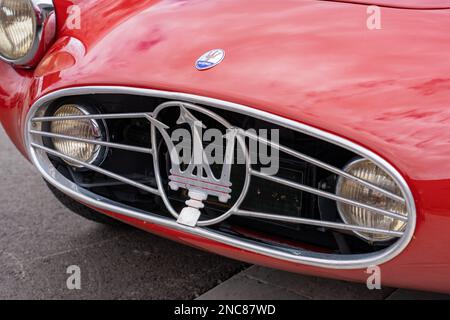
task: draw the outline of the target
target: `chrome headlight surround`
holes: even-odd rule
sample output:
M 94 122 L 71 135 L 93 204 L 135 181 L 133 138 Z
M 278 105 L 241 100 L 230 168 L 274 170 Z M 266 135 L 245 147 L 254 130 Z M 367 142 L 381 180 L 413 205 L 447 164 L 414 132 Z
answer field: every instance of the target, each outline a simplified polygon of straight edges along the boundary
M 53 39 L 56 32 L 56 23 L 54 6 L 52 0 L 27 0 L 33 9 L 34 13 L 33 20 L 33 25 L 34 31 L 32 43 L 26 54 L 19 58 L 14 59 L 3 55 L 0 50 L 0 59 L 16 66 L 23 67 L 31 67 L 37 64 L 37 63 L 43 56 Z
M 48 145 L 52 145 L 55 149 L 62 153 L 75 158 L 75 159 L 84 161 L 89 164 L 100 165 L 105 159 L 108 152 L 108 147 L 89 143 L 82 140 L 90 140 L 108 142 L 109 138 L 108 128 L 104 120 L 86 119 L 76 119 L 78 117 L 88 116 L 99 113 L 98 109 L 88 104 L 72 103 L 70 101 L 52 107 L 49 111 L 53 117 L 74 117 L 74 120 L 56 120 L 43 126 L 49 131 L 50 135 L 44 139 Z M 81 159 L 70 153 L 71 149 L 91 156 Z M 84 167 L 73 162 L 63 159 L 64 162 L 74 168 L 79 169 Z M 64 136 L 75 137 L 72 140 L 64 138 Z M 85 150 L 83 153 L 81 150 Z
M 397 201 L 370 189 L 358 183 L 353 182 L 345 177 L 339 177 L 337 181 L 336 190 L 336 194 L 341 197 L 354 198 L 353 200 L 376 206 L 388 211 L 394 212 L 407 218 L 409 214 L 406 201 L 402 202 Z M 402 198 L 403 198 L 401 187 L 398 184 L 390 175 L 387 171 L 368 159 L 359 158 L 351 161 L 344 167 L 344 171 L 358 178 L 369 182 Z M 337 203 L 337 209 L 342 220 L 347 224 L 353 224 L 365 227 L 370 227 L 384 229 L 382 225 L 389 224 L 389 231 L 404 231 L 408 221 L 402 221 L 376 213 L 366 209 L 358 208 L 349 204 Z M 375 235 L 364 232 L 352 231 L 355 235 L 369 242 L 379 242 L 392 240 L 394 237 L 386 235 Z M 361 177 L 361 172 L 367 176 Z M 378 225 L 374 222 L 378 218 Z

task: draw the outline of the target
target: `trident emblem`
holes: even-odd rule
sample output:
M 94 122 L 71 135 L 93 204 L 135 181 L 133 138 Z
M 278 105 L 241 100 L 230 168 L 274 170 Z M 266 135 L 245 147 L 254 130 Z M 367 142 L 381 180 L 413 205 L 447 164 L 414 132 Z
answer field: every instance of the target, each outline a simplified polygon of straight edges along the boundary
M 213 50 L 206 53 L 204 57 L 206 61 L 210 61 L 215 59 L 219 57 L 220 57 L 221 53 L 222 54 L 220 50 Z
M 169 187 L 175 191 L 181 189 L 188 190 L 189 200 L 185 201 L 186 206 L 179 215 L 177 222 L 190 226 L 195 226 L 200 217 L 201 213 L 200 209 L 204 208 L 203 201 L 207 200 L 208 196 L 214 196 L 218 198 L 220 202 L 227 203 L 231 197 L 231 185 L 230 178 L 231 170 L 234 154 L 237 129 L 232 129 L 227 132 L 226 136 L 226 148 L 220 177 L 216 177 L 213 172 L 210 165 L 209 160 L 203 148 L 202 136 L 202 130 L 206 127 L 185 107 L 180 104 L 180 115 L 176 123 L 189 125 L 191 132 L 193 150 L 189 162 L 184 170 L 181 167 L 181 160 L 177 150 L 167 131 L 168 127 L 152 117 L 147 117 L 159 130 L 168 148 L 172 165 L 170 170 L 169 181 Z
M 225 51 L 222 49 L 214 49 L 209 51 L 204 54 L 197 60 L 195 65 L 198 70 L 206 70 L 212 68 L 222 62 L 225 56 Z

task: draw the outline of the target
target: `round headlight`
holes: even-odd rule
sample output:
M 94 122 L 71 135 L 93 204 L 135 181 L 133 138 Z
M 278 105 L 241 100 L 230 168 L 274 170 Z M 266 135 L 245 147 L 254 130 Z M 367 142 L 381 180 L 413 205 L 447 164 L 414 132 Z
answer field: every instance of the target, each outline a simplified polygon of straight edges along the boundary
M 50 128 L 51 133 L 72 137 L 85 140 L 106 140 L 106 128 L 105 124 L 92 119 L 83 119 L 81 120 L 56 120 L 51 123 Z M 102 161 L 105 154 L 105 147 L 90 143 L 61 138 L 52 138 L 52 142 L 55 150 L 73 158 L 90 164 L 94 163 L 97 164 Z M 67 104 L 58 108 L 53 115 L 54 117 L 81 116 L 90 114 L 85 107 L 73 104 Z M 77 167 L 83 167 L 70 161 L 63 160 L 70 165 Z
M 339 177 L 335 193 L 339 196 L 381 209 L 389 211 L 406 216 L 408 215 L 406 204 L 391 198 L 383 194 L 352 180 L 343 177 Z M 365 209 L 342 203 L 338 203 L 337 207 L 342 219 L 346 223 L 365 227 L 369 227 L 392 231 L 403 231 L 406 226 L 406 222 Z M 358 159 L 348 164 L 344 170 L 350 174 L 401 197 L 402 193 L 395 181 L 382 169 L 377 166 L 371 161 L 363 159 Z M 357 235 L 368 241 L 384 241 L 392 239 L 393 236 L 382 234 L 373 234 L 354 231 Z
M 0 55 L 4 58 L 13 61 L 22 59 L 31 51 L 36 35 L 36 13 L 30 0 L 0 0 Z

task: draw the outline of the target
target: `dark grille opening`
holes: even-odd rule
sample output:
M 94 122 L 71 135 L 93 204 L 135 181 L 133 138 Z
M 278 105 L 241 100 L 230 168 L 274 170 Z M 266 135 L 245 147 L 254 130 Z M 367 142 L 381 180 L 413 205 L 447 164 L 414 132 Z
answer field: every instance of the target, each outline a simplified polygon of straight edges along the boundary
M 247 217 L 232 217 L 226 221 L 211 227 L 226 232 L 234 233 L 249 238 L 256 232 L 259 236 L 252 238 L 254 240 L 282 244 L 291 243 L 306 244 L 341 253 L 358 253 L 371 252 L 379 248 L 361 240 L 350 232 L 335 231 L 319 227 Z M 269 181 L 254 177 L 248 191 L 248 195 L 242 205 L 242 209 L 253 211 L 265 212 L 294 217 L 341 222 L 333 201 L 325 201 L 333 204 L 325 205 L 317 196 Z M 64 176 L 78 185 L 104 197 L 136 208 L 170 217 L 169 213 L 159 197 L 98 173 L 87 170 L 80 170 L 72 168 L 54 156 L 52 160 L 56 167 Z M 321 160 L 340 169 L 351 159 L 357 157 L 354 153 L 330 143 L 260 120 L 221 110 L 213 110 L 228 121 L 234 126 L 244 129 L 278 129 L 280 133 L 280 144 Z M 110 148 L 106 158 L 100 167 L 157 189 L 153 167 L 152 156 L 144 154 Z M 53 105 L 57 106 L 67 103 L 87 103 L 96 106 L 102 114 L 141 112 L 152 112 L 159 104 L 170 100 L 122 95 L 96 95 L 57 100 Z M 307 162 L 280 152 L 280 168 L 277 176 L 292 181 L 329 191 L 335 190 L 336 176 Z M 150 123 L 144 119 L 114 119 L 106 120 L 110 142 L 142 147 L 152 148 L 150 138 Z M 230 209 L 230 204 L 222 204 L 217 198 L 211 197 L 205 202 L 204 217 L 216 217 Z M 185 206 L 184 202 L 188 199 L 187 190 L 172 191 L 167 188 L 168 197 L 173 203 L 175 209 L 180 210 Z M 232 202 L 238 195 L 243 183 L 242 168 L 233 168 L 232 175 L 233 187 Z M 164 184 L 168 184 L 168 164 L 169 160 L 167 149 L 161 144 L 156 147 L 163 160 L 161 166 Z M 175 127 L 176 115 L 166 112 L 161 114 L 162 121 Z M 262 164 L 255 164 L 253 168 L 261 168 Z M 382 247 L 388 246 L 390 242 L 382 244 Z
M 34 161 L 44 174 L 50 170 L 50 180 L 54 185 L 72 183 L 84 189 L 74 188 L 75 192 L 86 193 L 90 198 L 104 202 L 110 201 L 118 210 L 133 208 L 149 217 L 149 222 L 156 215 L 174 223 L 189 198 L 187 185 L 176 190 L 169 189 L 169 183 L 174 181 L 167 144 L 162 137 L 162 131 L 156 127 L 156 120 L 168 127 L 163 131 L 169 134 L 177 128 L 191 129 L 187 123 L 176 123 L 182 112 L 182 108 L 171 108 L 184 102 L 192 116 L 202 121 L 207 128 L 217 128 L 224 134 L 226 127 L 246 129 L 277 129 L 279 133 L 279 169 L 275 177 L 262 174 L 265 163 L 252 164 L 250 169 L 244 164 L 233 164 L 230 175 L 231 188 L 229 202 L 220 201 L 219 197 L 208 192 L 197 227 L 227 238 L 243 240 L 250 245 L 257 247 L 256 252 L 274 249 L 283 254 L 288 254 L 291 261 L 308 262 L 302 257 L 312 257 L 329 267 L 331 260 L 338 264 L 344 261 L 355 259 L 355 265 L 361 266 L 360 257 L 383 255 L 384 249 L 398 244 L 405 234 L 408 242 L 412 229 L 395 232 L 383 229 L 367 228 L 343 221 L 338 211 L 337 203 L 346 203 L 360 209 L 364 208 L 379 215 L 401 219 L 399 214 L 376 206 L 376 202 L 363 203 L 335 195 L 338 177 L 352 180 L 368 189 L 375 199 L 390 192 L 347 174 L 343 169 L 348 163 L 371 153 L 356 147 L 345 148 L 317 137 L 326 137 L 321 134 L 311 134 L 312 128 L 292 129 L 283 126 L 285 121 L 275 121 L 269 117 L 253 117 L 253 112 L 241 113 L 239 108 L 215 107 L 200 103 L 204 99 L 197 99 L 195 103 L 181 99 L 173 99 L 175 93 L 165 93 L 166 98 L 125 94 L 92 94 L 58 98 L 44 105 L 31 117 L 30 136 L 30 147 L 39 155 Z M 53 115 L 57 108 L 65 104 L 87 105 L 98 111 L 82 119 L 96 119 L 106 125 L 108 139 L 93 143 L 101 146 L 105 154 L 101 161 L 90 164 L 82 162 L 77 167 L 70 164 L 71 159 L 56 151 L 52 142 L 55 137 L 50 130 L 50 122 L 69 120 L 55 119 Z M 357 234 L 358 231 L 393 235 L 389 241 L 371 242 Z M 408 204 L 408 212 L 415 222 L 415 214 L 406 184 L 402 184 L 403 197 L 399 198 Z M 253 135 L 239 131 L 238 135 L 243 138 L 246 150 L 255 141 Z M 221 174 L 222 165 L 212 165 L 211 169 L 216 177 Z M 234 206 L 243 193 L 246 197 L 238 207 Z M 246 177 L 251 177 L 249 186 L 246 190 Z M 53 167 L 64 179 L 52 173 Z M 151 135 L 153 129 L 156 133 L 153 143 Z M 203 183 L 200 189 L 210 187 Z M 204 143 L 203 148 L 209 147 L 209 143 Z M 236 151 L 241 146 L 236 142 Z M 60 135 L 58 139 L 69 139 Z M 165 108 L 160 105 L 169 102 Z M 233 213 L 227 215 L 233 207 Z

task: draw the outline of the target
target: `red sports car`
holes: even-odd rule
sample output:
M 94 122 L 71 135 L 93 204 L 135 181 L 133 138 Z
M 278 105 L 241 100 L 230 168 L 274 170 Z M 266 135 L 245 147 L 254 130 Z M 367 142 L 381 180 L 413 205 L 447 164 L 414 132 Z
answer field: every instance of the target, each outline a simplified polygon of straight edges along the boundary
M 59 200 L 79 215 L 103 223 L 126 223 L 173 240 L 236 259 L 295 272 L 354 281 L 366 281 L 368 267 L 380 267 L 382 285 L 450 292 L 450 0 L 354 0 L 350 1 L 280 0 L 0 0 L 0 120 L 13 143 L 35 166 Z

